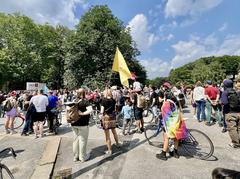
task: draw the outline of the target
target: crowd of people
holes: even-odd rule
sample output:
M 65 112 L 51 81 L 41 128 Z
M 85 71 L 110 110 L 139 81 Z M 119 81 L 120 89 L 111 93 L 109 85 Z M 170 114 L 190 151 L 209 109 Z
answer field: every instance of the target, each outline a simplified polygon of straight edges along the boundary
M 239 111 L 240 113 L 240 102 L 239 104 L 240 96 L 240 81 L 238 79 L 234 87 L 233 80 L 225 79 L 220 87 L 211 83 L 213 81 L 208 80 L 204 86 L 199 80 L 193 89 L 191 96 L 192 98 L 192 105 L 194 109 L 195 118 L 200 122 L 205 121 L 206 126 L 210 126 L 217 122 L 219 127 L 223 127 L 222 130 L 223 133 L 228 131 L 231 139 L 231 143 L 229 144 L 231 147 L 238 148 L 240 147 L 240 138 L 239 134 L 240 124 L 239 120 L 240 116 Z
M 17 132 L 14 129 L 14 118 L 22 111 L 25 115 L 25 123 L 21 135 L 26 136 L 34 133 L 34 138 L 40 138 L 44 137 L 43 126 L 46 119 L 48 119 L 49 133 L 53 133 L 53 120 L 55 115 L 52 111 L 57 107 L 64 108 L 64 104 L 68 102 L 77 102 L 79 114 L 79 120 L 72 122 L 71 125 L 73 131 L 74 137 L 73 145 L 74 161 L 87 161 L 90 156 L 86 150 L 89 132 L 89 125 L 90 115 L 93 110 L 93 106 L 99 109 L 102 127 L 105 135 L 107 150 L 105 155 L 112 155 L 112 144 L 110 136 L 110 132 L 112 133 L 117 147 L 121 147 L 116 130 L 117 125 L 116 118 L 116 112 L 123 115 L 123 135 L 130 135 L 133 133 L 137 133 L 141 134 L 144 130 L 144 119 L 143 112 L 145 108 L 152 108 L 155 124 L 159 121 L 159 110 L 164 118 L 166 111 L 173 111 L 172 102 L 176 103 L 177 108 L 182 109 L 184 107 L 188 96 L 194 109 L 194 114 L 198 122 L 205 121 L 206 126 L 210 126 L 217 122 L 220 127 L 223 127 L 222 132 L 228 131 L 231 139 L 230 147 L 236 148 L 240 148 L 240 96 L 240 80 L 234 85 L 232 80 L 226 79 L 221 86 L 215 85 L 209 80 L 204 84 L 199 81 L 193 86 L 191 91 L 182 85 L 178 86 L 172 86 L 169 82 L 165 82 L 162 86 L 158 88 L 153 86 L 142 86 L 139 82 L 135 82 L 131 88 L 126 87 L 122 88 L 115 86 L 106 89 L 102 92 L 97 89 L 92 91 L 88 89 L 81 88 L 76 90 L 58 90 L 49 91 L 47 95 L 41 90 L 37 92 L 19 92 L 13 91 L 8 94 L 0 93 L 0 114 L 2 117 L 5 109 L 5 126 L 6 134 L 13 134 Z M 169 138 L 166 127 L 163 124 L 164 138 L 163 151 L 155 156 L 162 160 L 167 160 L 166 154 L 168 151 Z M 174 139 L 174 150 L 169 152 L 170 156 L 174 156 L 175 158 L 179 158 L 178 149 L 178 140 Z M 134 117 L 137 126 L 135 130 L 131 132 L 131 118 Z

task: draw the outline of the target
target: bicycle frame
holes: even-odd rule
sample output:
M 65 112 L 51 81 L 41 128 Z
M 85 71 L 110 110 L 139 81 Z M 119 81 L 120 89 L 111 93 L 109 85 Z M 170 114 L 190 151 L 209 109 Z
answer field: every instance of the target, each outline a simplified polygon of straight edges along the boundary
M 3 179 L 3 173 L 2 172 L 4 168 L 6 170 L 8 174 L 11 179 L 14 179 L 14 177 L 11 172 L 6 165 L 2 164 L 0 160 L 0 179 Z M 11 152 L 13 158 L 15 159 L 17 155 L 16 154 L 13 148 L 7 148 L 3 150 L 0 152 L 0 154 L 1 154 L 8 151 L 9 152 Z

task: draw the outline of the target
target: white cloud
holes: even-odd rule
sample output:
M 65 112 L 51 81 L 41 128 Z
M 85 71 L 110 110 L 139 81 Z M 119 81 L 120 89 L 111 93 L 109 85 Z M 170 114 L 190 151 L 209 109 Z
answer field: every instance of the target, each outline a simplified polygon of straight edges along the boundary
M 168 75 L 170 71 L 170 67 L 169 63 L 164 61 L 159 58 L 154 58 L 152 59 L 140 60 L 140 62 L 145 68 L 147 72 L 148 79 L 153 79 L 157 77 L 163 77 L 168 76 Z
M 80 7 L 85 10 L 87 7 L 88 9 L 88 3 L 85 2 L 85 0 L 20 0 L 22 1 L 16 0 L 6 0 L 8 1 L 3 1 L 1 2 L 0 11 L 6 13 L 10 13 L 19 12 L 25 15 L 30 17 L 36 22 L 42 24 L 47 22 L 53 25 L 61 24 L 70 27 L 68 28 L 72 28 L 78 23 L 79 19 L 75 16 L 75 12 L 77 7 Z
M 144 66 L 147 71 L 148 78 L 153 79 L 157 77 L 161 77 L 168 76 L 171 69 L 176 68 L 193 61 L 202 57 L 211 56 L 235 55 L 240 55 L 240 34 L 230 35 L 226 36 L 220 43 L 220 40 L 216 38 L 215 34 L 211 34 L 204 38 L 194 35 L 190 35 L 189 41 L 180 41 L 171 46 L 175 51 L 175 56 L 168 62 L 163 60 L 159 58 L 156 58 L 140 60 L 140 63 Z M 167 51 L 169 49 L 164 49 Z
M 222 42 L 223 43 L 219 43 L 219 41 L 214 35 L 213 33 L 205 38 L 201 38 L 197 36 L 191 36 L 189 41 L 180 41 L 172 46 L 176 53 L 171 62 L 171 66 L 172 68 L 176 68 L 183 65 L 187 63 L 206 56 L 212 56 L 233 55 L 240 55 L 240 34 L 230 35 L 226 36 Z
M 173 39 L 174 37 L 174 35 L 173 34 L 169 34 L 166 38 L 167 41 L 169 41 Z
M 174 68 L 178 67 L 202 56 L 205 54 L 205 47 L 202 45 L 197 43 L 197 41 L 188 41 L 190 42 L 179 41 L 178 43 L 172 46 L 176 53 L 175 57 L 173 58 L 171 63 L 171 67 Z
M 240 55 L 240 34 L 236 34 L 234 35 L 229 35 L 225 37 L 224 41 L 220 46 L 216 52 L 216 53 L 218 56 L 225 55 Z
M 203 12 L 211 9 L 219 5 L 222 1 L 223 0 L 210 0 L 212 1 L 206 0 L 167 0 L 166 6 L 165 9 L 165 16 L 168 17 L 186 16 L 189 15 L 196 15 Z
M 218 30 L 221 32 L 226 30 L 228 26 L 227 22 L 226 24 L 225 22 Z
M 133 38 L 136 43 L 138 48 L 142 51 L 145 51 L 150 50 L 148 49 L 160 39 L 154 34 L 150 32 L 149 33 L 148 21 L 146 17 L 142 14 L 137 14 L 129 23 L 127 27 L 128 27 L 132 30 L 130 32 Z
M 166 31 L 167 30 L 171 30 L 178 26 L 177 22 L 175 21 L 172 22 L 168 24 L 164 24 L 159 27 L 159 31 L 162 32 Z

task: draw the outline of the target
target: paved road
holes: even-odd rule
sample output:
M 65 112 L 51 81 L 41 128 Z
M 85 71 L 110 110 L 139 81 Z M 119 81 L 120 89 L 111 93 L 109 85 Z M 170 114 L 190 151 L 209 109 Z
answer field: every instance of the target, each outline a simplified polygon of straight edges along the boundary
M 161 151 L 160 149 L 149 145 L 146 141 L 144 135 L 139 134 L 135 134 L 131 136 L 120 136 L 120 139 L 123 144 L 123 147 L 119 149 L 114 146 L 113 147 L 114 154 L 108 158 L 104 157 L 104 152 L 106 148 L 103 131 L 94 126 L 90 127 L 90 133 L 88 145 L 88 149 L 91 153 L 91 157 L 89 161 L 84 163 L 73 163 L 72 144 L 72 134 L 71 130 L 67 124 L 64 124 L 58 136 L 62 138 L 59 149 L 56 162 L 53 173 L 55 178 L 62 178 L 57 176 L 67 175 L 67 173 L 71 173 L 74 178 L 93 179 L 146 179 L 165 178 L 163 179 L 194 178 L 211 178 L 211 171 L 217 167 L 226 167 L 231 169 L 240 170 L 240 154 L 239 150 L 228 147 L 228 144 L 230 140 L 227 133 L 221 133 L 221 129 L 216 125 L 209 127 L 192 119 L 191 108 L 185 110 L 185 116 L 188 128 L 196 128 L 204 132 L 210 137 L 214 144 L 215 148 L 214 156 L 207 161 L 198 160 L 198 159 L 181 156 L 180 159 L 171 158 L 166 161 L 162 161 L 155 158 L 155 154 Z M 56 136 L 48 136 L 42 139 L 33 139 L 33 137 L 22 137 L 18 134 L 4 136 L 3 132 L 4 132 L 2 124 L 3 120 L 0 121 L 0 134 L 1 149 L 7 146 L 12 146 L 18 151 L 18 156 L 16 161 L 10 158 L 6 158 L 3 162 L 7 164 L 13 171 L 16 178 L 28 178 L 32 175 L 45 148 L 48 141 L 54 138 Z

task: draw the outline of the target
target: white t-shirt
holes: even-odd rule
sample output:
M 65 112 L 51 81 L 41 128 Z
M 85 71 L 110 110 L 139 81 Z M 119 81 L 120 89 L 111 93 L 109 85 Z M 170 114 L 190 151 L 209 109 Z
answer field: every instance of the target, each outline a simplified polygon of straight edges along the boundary
M 37 112 L 46 112 L 46 108 L 48 105 L 48 97 L 44 95 L 36 95 L 38 96 L 33 96 L 30 101 L 30 103 L 33 103 L 35 107 Z
M 136 81 L 133 83 L 133 88 L 136 90 L 141 90 L 141 86 L 140 82 Z
M 199 86 L 200 87 L 195 87 L 193 93 L 193 98 L 195 101 L 199 101 L 200 100 L 205 99 L 205 89 L 203 87 Z

